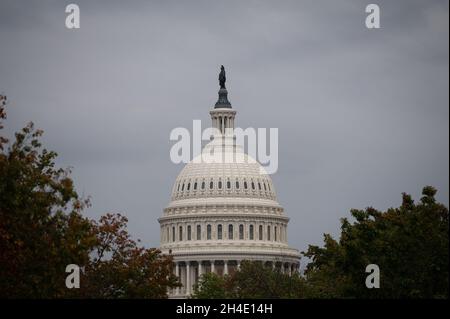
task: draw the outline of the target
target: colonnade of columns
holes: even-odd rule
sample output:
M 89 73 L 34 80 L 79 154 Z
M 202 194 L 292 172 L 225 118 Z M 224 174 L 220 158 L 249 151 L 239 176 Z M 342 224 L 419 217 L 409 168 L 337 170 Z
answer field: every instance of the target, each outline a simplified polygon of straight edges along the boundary
M 232 273 L 240 268 L 241 260 L 231 260 L 209 260 L 187 261 L 175 261 L 174 273 L 180 280 L 183 286 L 172 290 L 170 294 L 173 297 L 182 296 L 187 296 L 193 293 L 193 287 L 198 281 L 202 274 L 211 272 L 223 276 Z M 269 265 L 275 269 L 280 269 L 281 272 L 291 275 L 295 272 L 298 272 L 299 264 L 297 263 L 274 261 L 267 261 L 263 264 Z
M 234 127 L 234 114 L 231 114 L 227 116 L 222 115 L 220 116 L 213 116 L 212 119 L 212 125 L 213 127 L 218 129 L 222 134 L 226 133 L 226 129 L 233 129 Z
M 226 129 L 234 129 L 235 125 L 234 121 L 235 119 L 236 111 L 235 111 L 231 109 L 223 109 L 219 110 L 215 109 L 217 110 L 211 110 L 210 113 L 212 121 L 212 127 L 217 129 L 219 130 L 221 134 L 223 134 L 227 133 Z M 232 136 L 232 131 L 230 131 L 230 132 Z

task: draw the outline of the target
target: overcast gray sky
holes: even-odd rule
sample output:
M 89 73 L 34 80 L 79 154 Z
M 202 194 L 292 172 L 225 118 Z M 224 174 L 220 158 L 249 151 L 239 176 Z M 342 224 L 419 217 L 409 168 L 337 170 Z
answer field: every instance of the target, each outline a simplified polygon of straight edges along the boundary
M 173 182 L 183 166 L 170 162 L 170 131 L 176 127 L 192 128 L 192 119 L 201 119 L 205 125 L 210 123 L 208 112 L 217 99 L 219 65 L 226 65 L 229 98 L 237 112 L 236 124 L 241 127 L 279 127 L 279 171 L 272 176 L 279 200 L 290 219 L 288 239 L 291 245 L 303 251 L 310 244 L 321 244 L 323 233 L 339 234 L 340 217 L 348 217 L 350 209 L 371 206 L 382 210 L 401 204 L 401 192 L 409 192 L 418 200 L 423 186 L 432 185 L 438 188 L 438 200 L 449 205 L 449 84 L 448 1 L 316 1 L 72 1 L 81 7 L 81 27 L 78 31 L 65 29 L 65 7 L 70 1 L 42 1 L 0 0 L 0 92 L 7 94 L 9 101 L 6 131 L 10 134 L 32 120 L 45 131 L 44 141 L 47 147 L 59 153 L 58 165 L 73 167 L 73 176 L 80 194 L 92 196 L 92 207 L 85 213 L 95 218 L 106 212 L 122 212 L 129 217 L 129 231 L 148 247 L 159 245 L 159 226 L 157 219 L 168 202 Z M 381 30 L 365 29 L 365 5 L 376 2 L 381 8 Z

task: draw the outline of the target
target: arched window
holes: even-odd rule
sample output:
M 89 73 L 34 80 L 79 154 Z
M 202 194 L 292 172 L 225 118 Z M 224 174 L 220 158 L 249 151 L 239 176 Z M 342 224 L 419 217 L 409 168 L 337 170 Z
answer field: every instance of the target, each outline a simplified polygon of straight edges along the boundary
M 172 227 L 172 242 L 175 242 L 176 239 L 175 234 L 175 227 Z
M 222 239 L 222 226 L 220 223 L 217 227 L 217 239 L 220 240 Z
M 187 191 L 191 190 L 190 189 L 190 183 L 188 183 L 187 187 Z
M 263 184 L 265 192 L 266 191 L 267 191 L 266 187 L 266 183 L 264 182 Z
M 261 188 L 261 184 L 262 183 L 258 182 L 258 186 L 259 190 L 263 189 Z
M 201 190 L 205 189 L 205 183 L 206 182 L 202 181 L 201 189 L 203 189 Z
M 274 226 L 274 241 L 277 241 L 277 226 Z
M 251 182 L 252 188 L 254 191 L 255 189 L 255 185 L 253 181 Z
M 197 190 L 197 182 L 195 182 L 194 185 L 194 190 Z
M 213 189 L 213 182 L 211 179 L 210 185 L 210 189 Z
M 178 192 L 180 189 L 180 183 L 178 183 L 177 190 Z
M 230 189 L 231 188 L 231 184 L 229 180 L 227 182 L 227 189 Z
M 244 181 L 244 189 L 247 189 L 248 187 L 247 183 L 248 182 Z
M 184 191 L 184 188 L 185 184 L 183 182 L 182 187 L 182 189 L 180 190 Z
M 268 226 L 267 227 L 267 240 L 270 241 L 271 239 L 271 229 L 270 225 Z
M 244 226 L 245 225 L 241 224 L 239 226 L 239 239 L 242 240 L 244 239 Z
M 183 230 L 182 226 L 179 226 L 179 241 L 182 241 L 183 239 Z
M 236 189 L 239 189 L 239 181 L 236 181 Z
M 229 224 L 228 229 L 228 239 L 232 240 L 233 238 L 233 225 L 231 224 Z
M 211 240 L 211 225 L 208 224 L 207 227 L 207 240 Z
M 219 180 L 218 185 L 218 189 L 222 189 L 222 182 L 223 181 Z
M 249 227 L 249 239 L 252 240 L 254 239 L 254 227 L 255 226 L 251 225 Z
M 269 191 L 271 191 L 270 183 L 267 184 Z
M 188 225 L 187 230 L 187 240 L 191 240 L 191 227 L 192 226 Z
M 197 235 L 197 240 L 201 240 L 201 225 L 197 225 L 197 232 L 196 237 Z
M 263 240 L 263 226 L 261 225 L 259 225 L 259 240 Z

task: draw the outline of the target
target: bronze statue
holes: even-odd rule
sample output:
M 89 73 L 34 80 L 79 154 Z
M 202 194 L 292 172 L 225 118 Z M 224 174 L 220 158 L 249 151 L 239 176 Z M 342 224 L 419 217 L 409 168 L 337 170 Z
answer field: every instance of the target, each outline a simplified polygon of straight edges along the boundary
M 225 85 L 226 79 L 224 66 L 222 64 L 221 66 L 221 70 L 219 75 L 219 79 L 220 89 L 226 89 Z

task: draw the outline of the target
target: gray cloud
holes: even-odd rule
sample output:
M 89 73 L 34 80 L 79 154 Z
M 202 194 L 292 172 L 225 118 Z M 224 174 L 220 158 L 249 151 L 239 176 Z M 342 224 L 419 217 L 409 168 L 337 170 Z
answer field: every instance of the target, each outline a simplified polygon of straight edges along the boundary
M 183 166 L 171 164 L 169 133 L 175 126 L 192 127 L 192 119 L 199 119 L 209 125 L 209 110 L 216 100 L 218 67 L 223 63 L 227 68 L 229 97 L 237 113 L 237 124 L 243 127 L 278 127 L 280 131 L 279 171 L 273 176 L 279 199 L 291 219 L 289 238 L 291 245 L 303 250 L 310 244 L 320 243 L 324 232 L 339 233 L 339 217 L 349 216 L 349 208 L 375 207 L 382 209 L 398 205 L 404 190 L 418 198 L 423 185 L 431 184 L 439 189 L 438 199 L 448 205 L 449 187 L 448 1 L 378 1 L 382 13 L 380 30 L 368 30 L 364 27 L 365 1 L 128 1 L 125 7 L 122 2 L 78 1 L 81 11 L 81 30 L 72 31 L 65 29 L 64 2 L 3 1 L 0 5 L 0 90 L 8 95 L 10 101 L 7 131 L 9 135 L 30 120 L 45 130 L 45 145 L 61 154 L 57 163 L 63 166 L 74 166 L 73 175 L 80 192 L 93 197 L 93 206 L 86 213 L 95 218 L 107 211 L 122 211 L 130 218 L 130 232 L 149 246 L 159 245 L 159 227 L 157 220 L 169 199 L 172 183 Z

